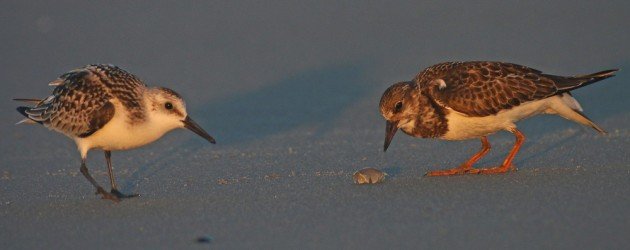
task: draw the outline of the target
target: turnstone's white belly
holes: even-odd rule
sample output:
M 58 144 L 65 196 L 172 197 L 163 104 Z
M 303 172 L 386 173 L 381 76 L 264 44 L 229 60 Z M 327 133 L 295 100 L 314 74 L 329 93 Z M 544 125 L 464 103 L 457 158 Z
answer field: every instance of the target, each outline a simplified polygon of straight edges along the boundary
M 494 133 L 500 130 L 510 130 L 516 127 L 515 123 L 522 119 L 524 119 L 540 113 L 556 113 L 552 110 L 548 108 L 560 99 L 557 95 L 549 98 L 525 103 L 508 110 L 501 111 L 496 114 L 482 117 L 474 117 L 465 115 L 449 108 L 449 113 L 446 115 L 448 127 L 448 131 L 440 139 L 453 140 L 462 140 L 476 138 Z

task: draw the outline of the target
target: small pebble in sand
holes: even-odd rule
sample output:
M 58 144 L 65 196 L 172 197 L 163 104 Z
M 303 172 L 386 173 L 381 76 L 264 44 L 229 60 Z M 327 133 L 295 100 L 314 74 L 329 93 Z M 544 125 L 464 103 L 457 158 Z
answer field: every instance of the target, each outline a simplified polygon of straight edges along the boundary
M 374 184 L 382 182 L 384 180 L 386 173 L 374 168 L 365 168 L 354 173 L 353 176 L 354 182 L 357 184 Z

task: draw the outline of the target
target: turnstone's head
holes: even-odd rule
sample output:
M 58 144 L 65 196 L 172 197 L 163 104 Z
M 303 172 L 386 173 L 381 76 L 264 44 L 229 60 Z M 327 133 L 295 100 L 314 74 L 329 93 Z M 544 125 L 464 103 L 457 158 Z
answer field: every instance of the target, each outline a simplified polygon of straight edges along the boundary
M 414 115 L 418 113 L 415 109 L 416 105 L 411 105 L 415 102 L 412 97 L 412 93 L 413 87 L 412 82 L 399 82 L 389 87 L 384 93 L 380 101 L 380 111 L 386 122 L 386 135 L 384 147 L 385 152 L 398 129 L 399 126 L 404 125 L 410 122 L 414 121 Z
M 215 143 L 215 139 L 211 136 L 196 123 L 187 113 L 185 103 L 181 96 L 171 89 L 161 87 L 151 88 L 148 92 L 149 111 L 153 120 L 160 124 L 160 129 L 167 131 L 177 128 L 187 128 L 212 143 Z

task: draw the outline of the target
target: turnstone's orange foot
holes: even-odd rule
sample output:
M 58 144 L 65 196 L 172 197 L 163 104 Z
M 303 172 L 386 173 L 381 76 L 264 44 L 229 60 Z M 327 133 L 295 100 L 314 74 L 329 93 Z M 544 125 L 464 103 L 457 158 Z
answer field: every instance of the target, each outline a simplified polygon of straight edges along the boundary
M 110 193 L 120 199 L 133 198 L 141 196 L 138 194 L 124 194 L 120 192 L 120 191 L 116 189 L 112 189 Z
M 510 171 L 517 171 L 517 168 L 512 165 L 507 167 L 502 166 L 487 168 L 476 168 L 472 169 L 467 172 L 469 174 L 497 174 L 506 173 Z
M 460 175 L 467 174 L 476 169 L 472 168 L 464 168 L 458 167 L 458 168 L 439 170 L 428 171 L 428 172 L 424 175 L 428 177 L 437 176 L 443 176 Z
M 129 198 L 138 196 L 122 194 L 117 190 L 111 160 L 111 151 L 132 149 L 151 143 L 173 129 L 184 128 L 188 129 L 214 144 L 216 140 L 204 130 L 188 115 L 183 98 L 173 90 L 162 87 L 150 87 L 133 74 L 113 65 L 95 64 L 72 70 L 60 76 L 48 85 L 56 87 L 50 96 L 42 99 L 23 98 L 14 100 L 29 103 L 30 105 L 18 107 L 17 111 L 26 117 L 18 123 L 31 124 L 39 124 L 70 137 L 77 144 L 82 159 L 81 172 L 103 198 L 117 201 L 121 198 Z M 112 192 L 106 192 L 89 173 L 85 161 L 89 150 L 97 148 L 105 151 Z
M 511 63 L 483 61 L 447 62 L 434 65 L 423 70 L 410 81 L 399 82 L 389 87 L 382 95 L 379 106 L 382 115 L 386 121 L 385 141 L 382 149 L 387 150 L 398 129 L 414 137 L 450 140 L 463 140 L 479 138 L 483 141 L 481 150 L 473 156 L 460 168 L 427 172 L 426 176 L 444 176 L 462 174 L 486 174 L 505 173 L 511 169 L 511 164 L 525 139 L 525 135 L 518 130 L 515 123 L 523 119 L 540 114 L 555 114 L 572 121 L 592 128 L 601 133 L 607 133 L 586 116 L 577 100 L 571 95 L 571 91 L 614 76 L 617 69 L 606 70 L 590 74 L 570 76 L 562 76 L 547 74 L 535 69 Z M 472 169 L 473 164 L 486 155 L 491 148 L 486 136 L 502 130 L 513 133 L 515 137 L 514 145 L 500 167 L 481 169 Z

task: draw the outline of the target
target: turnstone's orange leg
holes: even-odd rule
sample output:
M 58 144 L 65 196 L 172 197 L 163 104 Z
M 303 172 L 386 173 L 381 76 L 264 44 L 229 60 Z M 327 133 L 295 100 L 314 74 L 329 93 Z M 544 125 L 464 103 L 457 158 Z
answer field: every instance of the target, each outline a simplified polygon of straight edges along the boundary
M 105 156 L 107 163 L 109 177 L 110 179 L 111 189 L 110 193 L 118 198 L 130 198 L 137 197 L 140 195 L 138 194 L 133 194 L 129 195 L 121 193 L 118 189 L 114 178 L 113 169 L 111 161 L 111 151 L 109 151 L 105 150 Z
M 502 165 L 498 167 L 479 169 L 474 169 L 476 170 L 469 173 L 487 174 L 491 174 L 504 173 L 515 169 L 513 165 L 512 166 L 512 161 L 515 156 L 518 152 L 525 139 L 525 137 L 519 130 L 515 129 L 511 132 L 516 136 L 516 141 L 512 149 L 509 154 L 504 161 Z
M 442 170 L 428 171 L 424 176 L 443 176 L 463 174 L 476 170 L 472 168 L 473 164 L 486 155 L 490 151 L 491 147 L 486 136 L 481 137 L 482 146 L 481 150 L 474 155 L 467 161 L 458 167 L 457 168 Z

